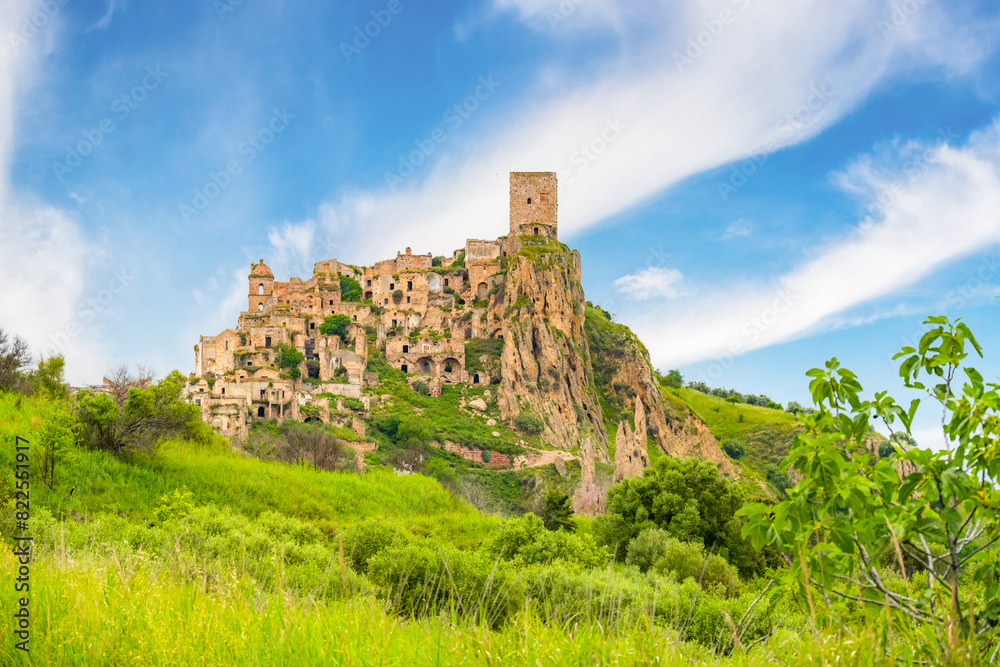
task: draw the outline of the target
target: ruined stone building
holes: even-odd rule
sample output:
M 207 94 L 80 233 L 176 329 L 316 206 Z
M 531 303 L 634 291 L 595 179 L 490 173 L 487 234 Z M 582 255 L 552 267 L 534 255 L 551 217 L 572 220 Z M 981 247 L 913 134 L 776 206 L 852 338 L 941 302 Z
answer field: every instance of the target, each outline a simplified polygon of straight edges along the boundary
M 449 255 L 413 254 L 409 248 L 371 266 L 356 266 L 333 259 L 317 262 L 309 279 L 291 278 L 286 282 L 278 281 L 263 260 L 251 265 L 248 277 L 248 302 L 235 327 L 213 336 L 202 336 L 195 348 L 195 368 L 184 394 L 201 407 L 203 419 L 226 435 L 245 435 L 252 419 L 328 419 L 330 407 L 341 397 L 369 402 L 362 389 L 378 384 L 378 374 L 367 372 L 370 345 L 384 352 L 388 364 L 428 383 L 432 394 L 439 394 L 444 383 L 495 384 L 501 381 L 501 364 L 488 358 L 467 359 L 467 350 L 479 350 L 474 341 L 503 338 L 502 316 L 489 303 L 501 288 L 507 259 L 519 251 L 527 236 L 557 241 L 557 176 L 550 172 L 515 172 L 510 174 L 509 234 L 493 240 L 472 239 Z M 291 344 L 305 358 L 294 368 L 280 368 L 278 349 Z M 326 318 L 339 315 L 349 318 L 343 335 L 326 335 L 320 332 Z

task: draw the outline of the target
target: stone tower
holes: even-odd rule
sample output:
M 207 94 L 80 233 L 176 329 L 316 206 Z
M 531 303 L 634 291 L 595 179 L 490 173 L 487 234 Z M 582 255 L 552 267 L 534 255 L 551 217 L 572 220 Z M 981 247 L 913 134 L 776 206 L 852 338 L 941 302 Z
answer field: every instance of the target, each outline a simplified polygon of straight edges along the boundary
M 510 237 L 521 235 L 543 235 L 553 239 L 557 239 L 557 176 L 555 172 L 510 172 Z
M 249 276 L 248 307 L 248 312 L 259 312 L 264 310 L 267 300 L 272 296 L 274 279 L 273 274 L 269 267 L 261 259 L 259 264 L 251 264 L 251 271 Z

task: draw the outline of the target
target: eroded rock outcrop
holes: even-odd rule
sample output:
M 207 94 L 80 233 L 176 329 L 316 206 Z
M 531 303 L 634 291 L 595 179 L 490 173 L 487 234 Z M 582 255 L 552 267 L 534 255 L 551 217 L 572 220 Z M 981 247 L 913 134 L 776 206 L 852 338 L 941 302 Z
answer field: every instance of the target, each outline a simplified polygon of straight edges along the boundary
M 635 400 L 635 421 L 636 427 L 634 433 L 627 421 L 620 422 L 615 442 L 615 465 L 613 481 L 617 482 L 627 478 L 641 476 L 645 468 L 649 466 L 650 462 L 648 454 L 647 441 L 646 411 L 641 400 Z
M 503 419 L 513 419 L 524 411 L 538 415 L 544 423 L 542 437 L 550 445 L 564 449 L 576 448 L 587 435 L 593 435 L 596 459 L 608 463 L 607 438 L 601 408 L 594 386 L 589 351 L 584 331 L 584 295 L 580 280 L 580 258 L 578 253 L 554 241 L 530 246 L 512 256 L 505 279 L 491 303 L 490 316 L 497 322 L 504 341 L 502 356 L 502 379 L 497 392 L 498 405 Z

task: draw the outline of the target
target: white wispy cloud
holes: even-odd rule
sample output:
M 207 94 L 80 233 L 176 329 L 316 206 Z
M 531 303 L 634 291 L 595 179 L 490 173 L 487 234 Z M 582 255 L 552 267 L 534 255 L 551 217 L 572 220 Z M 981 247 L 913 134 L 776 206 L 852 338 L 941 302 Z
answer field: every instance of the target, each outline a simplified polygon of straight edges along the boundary
M 722 240 L 728 240 L 748 236 L 753 232 L 753 225 L 750 221 L 740 218 L 729 225 L 726 230 L 720 238 Z
M 100 334 L 95 325 L 96 312 L 84 300 L 88 272 L 102 253 L 101 248 L 86 238 L 71 215 L 64 210 L 37 201 L 25 195 L 12 195 L 9 185 L 9 167 L 14 144 L 14 128 L 19 102 L 34 83 L 39 56 L 48 50 L 59 28 L 58 3 L 19 2 L 4 3 L 0 11 L 0 35 L 4 36 L 0 51 L 0 286 L 0 313 L 4 313 L 0 325 L 9 333 L 25 337 L 35 355 L 61 353 L 67 357 L 67 378 L 74 383 L 98 382 L 107 366 L 98 342 Z M 40 12 L 48 17 L 46 28 L 24 36 L 24 21 Z
M 642 301 L 658 298 L 664 298 L 673 299 L 686 293 L 683 274 L 677 269 L 657 267 L 649 267 L 636 273 L 623 276 L 614 281 L 614 285 L 617 291 L 632 299 Z
M 370 261 L 412 243 L 414 229 L 429 249 L 459 247 L 467 237 L 490 237 L 506 232 L 507 172 L 527 170 L 552 170 L 560 173 L 560 225 L 563 236 L 572 236 L 646 200 L 692 174 L 810 139 L 859 105 L 872 90 L 892 75 L 926 66 L 949 72 L 963 71 L 982 57 L 989 36 L 961 33 L 943 11 L 929 5 L 910 18 L 900 34 L 885 38 L 878 23 L 893 12 L 890 1 L 850 0 L 834 5 L 817 0 L 778 5 L 746 2 L 647 2 L 580 4 L 580 11 L 613 12 L 620 24 L 607 29 L 623 44 L 622 54 L 599 67 L 590 77 L 562 76 L 550 64 L 539 68 L 539 83 L 527 98 L 512 98 L 514 83 L 501 81 L 479 114 L 491 114 L 495 131 L 468 136 L 456 131 L 425 166 L 394 189 L 380 185 L 351 192 L 321 207 L 316 221 L 324 233 L 337 239 L 342 254 L 354 261 Z M 499 0 L 495 8 L 517 9 L 527 21 L 536 20 L 553 4 L 531 0 Z M 724 9 L 732 13 L 718 35 L 708 34 L 705 47 L 690 48 Z M 551 39 L 567 39 L 565 30 L 539 33 Z M 389 163 L 385 172 L 394 173 L 398 165 Z M 400 147 L 401 153 L 415 149 L 412 144 Z M 278 233 L 295 233 L 287 226 Z
M 944 265 L 982 252 L 1000 242 L 1000 120 L 971 136 L 963 147 L 909 141 L 858 159 L 834 179 L 851 192 L 865 194 L 871 215 L 857 223 L 846 236 L 829 242 L 809 259 L 772 281 L 718 286 L 695 296 L 689 309 L 672 308 L 668 320 L 665 313 L 638 314 L 630 323 L 648 345 L 655 364 L 674 365 L 723 358 L 831 328 L 863 323 L 869 319 L 843 316 L 848 309 L 884 297 L 927 276 Z M 900 306 L 877 314 L 888 317 L 910 312 L 908 307 Z M 969 274 L 979 274 L 981 261 L 970 262 Z

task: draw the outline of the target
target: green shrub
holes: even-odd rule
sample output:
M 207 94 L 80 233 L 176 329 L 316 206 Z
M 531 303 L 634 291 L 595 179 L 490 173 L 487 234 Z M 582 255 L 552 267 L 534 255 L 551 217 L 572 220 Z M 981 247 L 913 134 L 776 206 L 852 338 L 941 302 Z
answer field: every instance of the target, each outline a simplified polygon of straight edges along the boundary
M 729 439 L 723 442 L 722 447 L 723 451 L 731 458 L 737 460 L 741 459 L 745 454 L 745 446 L 735 439 Z
M 601 567 L 606 566 L 610 558 L 609 552 L 597 544 L 590 535 L 579 535 L 566 531 L 548 531 L 541 519 L 530 513 L 522 517 L 505 521 L 496 536 L 486 547 L 486 551 L 493 557 L 513 561 L 519 565 L 542 564 L 560 561 L 569 567 L 575 569 Z
M 380 589 L 394 612 L 410 617 L 421 617 L 453 612 L 461 618 L 486 622 L 495 627 L 503 623 L 518 607 L 523 598 L 514 587 L 514 579 L 510 566 L 489 557 L 483 551 L 469 552 L 427 541 L 384 549 L 368 560 L 368 577 Z
M 342 340 L 347 340 L 348 328 L 352 320 L 350 316 L 343 314 L 337 314 L 325 317 L 323 322 L 318 328 L 321 333 L 326 336 L 338 335 Z
M 731 597 L 739 594 L 740 582 L 736 569 L 717 553 L 706 556 L 704 547 L 699 544 L 682 542 L 672 537 L 668 537 L 662 545 L 663 555 L 653 566 L 655 573 L 663 575 L 672 572 L 680 582 L 690 577 L 701 582 L 702 587 L 710 590 L 714 588 Z
M 520 431 L 529 435 L 539 435 L 542 431 L 544 427 L 544 423 L 540 417 L 526 412 L 521 412 L 514 420 L 514 426 Z
M 362 302 L 363 292 L 360 283 L 352 277 L 345 275 L 340 275 L 340 279 L 341 301 L 346 302 Z
M 490 450 L 482 450 L 481 454 L 481 458 L 484 463 L 489 463 L 491 459 L 491 455 Z
M 345 557 L 351 568 L 363 574 L 368 573 L 368 563 L 371 558 L 386 549 L 402 547 L 410 543 L 412 539 L 406 531 L 392 521 L 381 518 L 371 518 L 356 524 L 341 535 L 340 539 L 343 545 Z
M 642 572 L 646 572 L 665 555 L 667 543 L 672 539 L 667 531 L 656 528 L 652 528 L 643 531 L 628 543 L 625 560 L 626 564 L 638 567 Z
M 412 389 L 418 393 L 422 395 L 426 396 L 430 393 L 428 384 L 421 380 L 415 380 L 411 385 Z

